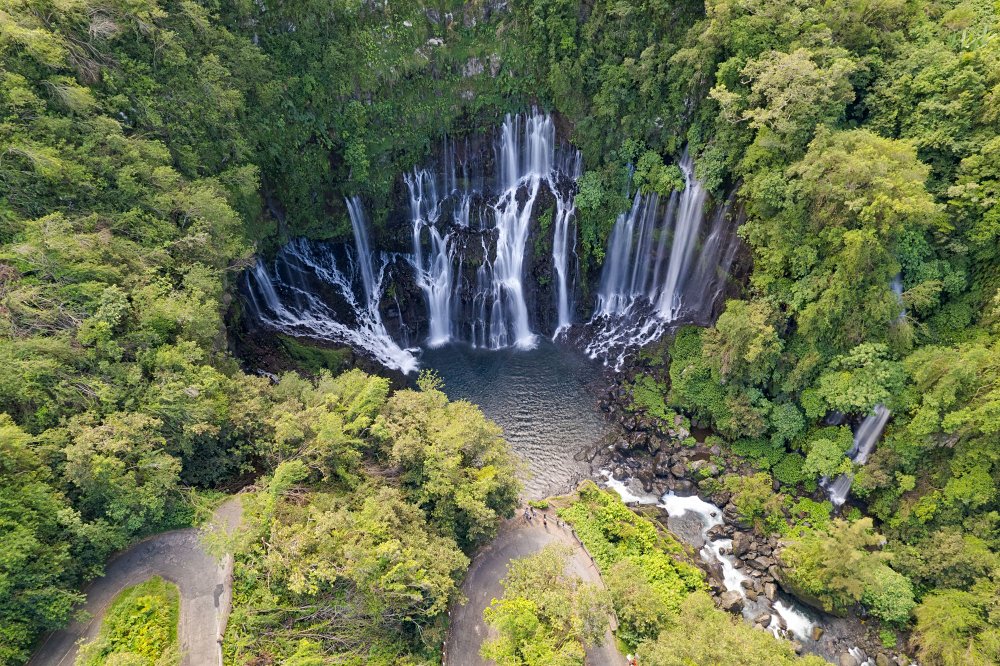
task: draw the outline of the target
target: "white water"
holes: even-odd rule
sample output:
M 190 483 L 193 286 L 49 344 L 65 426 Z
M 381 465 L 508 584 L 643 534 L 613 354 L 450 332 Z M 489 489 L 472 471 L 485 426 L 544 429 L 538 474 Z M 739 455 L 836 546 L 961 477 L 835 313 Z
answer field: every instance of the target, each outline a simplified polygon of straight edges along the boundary
M 786 628 L 792 634 L 803 641 L 812 639 L 812 630 L 815 625 L 811 619 L 793 604 L 787 604 L 781 599 L 776 599 L 772 606 L 775 614 L 783 620 Z M 773 616 L 769 627 L 777 637 L 780 628 L 780 624 Z
M 539 194 L 546 190 L 554 197 L 552 269 L 555 280 L 557 318 L 553 338 L 572 323 L 572 278 L 575 268 L 574 184 L 583 169 L 580 151 L 557 149 L 555 127 L 551 117 L 534 111 L 531 115 L 506 116 L 493 147 L 496 166 L 495 182 L 489 183 L 479 174 L 471 178 L 467 143 L 462 157 L 446 137 L 439 167 L 418 169 L 403 177 L 409 192 L 413 251 L 411 262 L 428 310 L 427 345 L 434 348 L 458 339 L 488 349 L 533 348 L 536 338 L 529 313 L 525 282 L 528 240 Z M 468 259 L 479 262 L 473 285 L 463 285 L 462 265 Z M 474 200 L 481 203 L 478 229 L 469 229 Z M 464 315 L 469 324 L 456 324 L 456 318 Z M 470 294 L 469 303 L 462 303 L 462 294 Z
M 697 496 L 679 497 L 670 491 L 657 501 L 655 496 L 633 489 L 634 481 L 615 479 L 609 470 L 601 470 L 606 479 L 605 485 L 619 494 L 625 502 L 637 502 L 643 504 L 657 504 L 666 510 L 671 519 L 689 515 L 693 516 L 700 523 L 700 536 L 704 543 L 699 555 L 707 562 L 720 564 L 725 590 L 736 592 L 747 600 L 743 582 L 749 579 L 735 565 L 735 559 L 729 553 L 732 548 L 732 539 L 708 540 L 708 533 L 713 527 L 725 524 L 721 508 Z M 810 640 L 814 622 L 805 612 L 792 601 L 777 598 L 771 606 L 772 618 L 769 627 L 776 637 L 780 637 L 781 619 L 788 631 L 802 641 Z M 761 606 L 753 611 L 746 609 L 744 614 L 753 619 L 748 613 L 757 613 L 765 607 Z
M 387 367 L 409 373 L 418 367 L 417 361 L 411 350 L 400 347 L 386 331 L 378 308 L 388 256 L 382 255 L 378 270 L 373 266 L 363 214 L 357 201 L 348 201 L 348 207 L 354 229 L 355 246 L 353 252 L 345 251 L 343 259 L 325 248 L 300 240 L 293 241 L 280 250 L 270 268 L 259 261 L 245 275 L 248 307 L 257 320 L 287 334 L 330 341 L 360 350 Z M 327 300 L 319 295 L 321 289 L 330 292 L 333 298 Z M 365 295 L 363 300 L 356 298 L 359 290 Z
M 685 179 L 685 189 L 671 194 L 665 205 L 656 194 L 644 195 L 636 193 L 630 210 L 618 216 L 609 239 L 594 315 L 589 325 L 591 338 L 586 350 L 589 355 L 620 368 L 628 351 L 657 339 L 676 321 L 705 322 L 725 285 L 726 276 L 738 246 L 727 204 L 717 207 L 707 237 L 702 234 L 707 194 L 703 185 L 696 177 L 691 157 L 685 152 L 679 164 Z
M 682 291 L 687 277 L 691 271 L 691 264 L 704 215 L 706 192 L 700 180 L 695 177 L 693 163 L 686 149 L 679 165 L 684 176 L 686 187 L 680 198 L 677 211 L 670 256 L 664 283 L 659 289 L 657 308 L 660 317 L 671 322 L 680 315 L 682 304 Z
M 556 208 L 553 224 L 553 269 L 557 282 L 557 325 L 553 336 L 553 340 L 572 324 L 572 288 L 570 272 L 570 255 L 574 253 L 576 243 L 575 226 L 571 227 L 571 222 L 575 214 L 575 192 L 563 194 L 556 185 L 550 182 L 550 187 L 556 199 Z M 578 180 L 582 172 L 582 154 L 577 150 L 572 157 L 570 168 L 566 172 L 574 181 Z
M 866 417 L 861 423 L 855 433 L 852 448 L 848 451 L 848 455 L 856 465 L 864 465 L 874 450 L 892 413 L 884 405 L 880 404 L 875 407 L 874 412 Z M 826 488 L 831 501 L 836 506 L 842 506 L 845 502 L 853 481 L 853 474 L 843 474 L 824 484 Z
M 600 472 L 606 477 L 605 485 L 616 492 L 625 503 L 635 503 L 647 505 L 657 504 L 660 500 L 658 496 L 633 489 L 635 482 L 622 481 L 615 478 L 610 470 L 605 469 Z
M 443 234 L 436 226 L 441 214 L 442 199 L 438 198 L 434 176 L 428 170 L 414 170 L 413 174 L 405 174 L 404 179 L 409 191 L 412 224 L 413 248 L 412 262 L 415 272 L 415 279 L 424 294 L 428 309 L 429 331 L 427 343 L 431 348 L 441 346 L 451 341 L 452 329 L 451 297 L 453 292 L 452 275 L 452 258 L 449 246 L 450 234 Z M 421 232 L 425 227 L 429 229 L 431 250 L 425 264 Z M 465 221 L 467 226 L 468 219 L 466 214 Z

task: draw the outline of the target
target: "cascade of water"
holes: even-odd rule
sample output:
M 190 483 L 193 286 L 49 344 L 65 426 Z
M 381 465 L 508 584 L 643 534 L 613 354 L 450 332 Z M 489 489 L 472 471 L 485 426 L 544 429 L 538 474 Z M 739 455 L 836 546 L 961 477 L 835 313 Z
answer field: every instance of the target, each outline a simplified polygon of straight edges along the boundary
M 413 248 L 413 264 L 416 282 L 424 293 L 428 308 L 429 330 L 428 345 L 433 348 L 450 342 L 452 332 L 451 298 L 453 293 L 452 274 L 452 258 L 449 245 L 450 235 L 441 233 L 436 225 L 440 217 L 442 200 L 438 196 L 434 177 L 428 170 L 416 170 L 403 176 L 409 192 L 412 224 Z M 431 241 L 431 250 L 426 266 L 423 255 L 421 232 L 424 227 L 428 228 Z
M 569 257 L 575 246 L 575 233 L 570 235 L 570 223 L 575 213 L 575 193 L 565 194 L 556 186 L 550 182 L 550 186 L 556 199 L 556 210 L 553 222 L 553 268 L 557 281 L 557 325 L 553 336 L 553 340 L 572 324 L 572 287 L 569 274 L 570 266 Z M 576 181 L 582 173 L 582 153 L 575 151 L 569 167 L 562 171 Z
M 873 451 L 883 432 L 891 415 L 890 410 L 880 403 L 875 408 L 873 413 L 869 415 L 862 421 L 854 435 L 852 448 L 848 451 L 848 455 L 854 463 L 861 465 L 865 464 Z M 853 476 L 849 474 L 842 474 L 832 480 L 824 483 L 831 501 L 836 506 L 841 506 L 845 502 L 853 481 Z
M 369 243 L 367 233 L 367 225 L 362 205 L 359 197 L 356 195 L 346 200 L 349 216 L 351 222 L 357 257 L 356 261 L 360 267 L 367 304 L 371 305 L 376 296 L 374 274 Z
M 650 296 L 646 289 L 646 270 L 639 271 L 640 265 L 648 266 L 651 247 L 652 232 L 658 207 L 658 198 L 656 194 L 644 197 L 636 193 L 630 211 L 619 215 L 609 238 L 606 259 L 602 272 L 596 312 L 601 316 L 617 315 L 626 312 L 637 298 Z
M 672 193 L 664 208 L 656 194 L 635 194 L 631 210 L 618 216 L 609 239 L 594 315 L 589 325 L 591 336 L 587 349 L 589 355 L 620 367 L 628 351 L 658 338 L 676 321 L 681 319 L 699 322 L 708 319 L 726 284 L 726 277 L 739 245 L 730 216 L 730 201 L 716 207 L 707 236 L 703 231 L 707 193 L 695 174 L 692 160 L 686 150 L 679 164 L 685 179 L 685 189 Z
M 245 274 L 244 291 L 247 295 L 247 306 L 254 319 L 287 334 L 331 341 L 360 350 L 387 367 L 409 373 L 417 368 L 417 361 L 410 350 L 401 348 L 386 331 L 378 307 L 388 256 L 384 255 L 377 272 L 372 263 L 372 257 L 361 250 L 368 243 L 362 217 L 357 217 L 356 244 L 353 254 L 345 248 L 346 260 L 339 258 L 331 246 L 312 244 L 301 239 L 293 241 L 281 249 L 269 269 L 261 260 Z M 359 290 L 365 294 L 363 300 L 356 297 Z
M 700 180 L 695 177 L 693 162 L 686 149 L 679 163 L 685 181 L 685 188 L 681 195 L 677 213 L 670 256 L 664 283 L 660 289 L 657 307 L 660 316 L 668 321 L 676 319 L 680 313 L 684 286 L 691 269 L 691 262 L 699 236 L 700 229 L 704 215 L 706 191 Z
M 530 327 L 527 304 L 523 286 L 524 258 L 532 211 L 543 179 L 548 181 L 551 176 L 555 151 L 555 129 L 551 117 L 535 113 L 529 117 L 507 116 L 502 128 L 497 158 L 500 165 L 500 183 L 504 189 L 493 208 L 497 235 L 492 284 L 492 303 L 490 323 L 490 348 L 513 346 L 524 349 L 534 347 L 535 336 Z M 518 195 L 523 191 L 527 194 L 520 201 Z

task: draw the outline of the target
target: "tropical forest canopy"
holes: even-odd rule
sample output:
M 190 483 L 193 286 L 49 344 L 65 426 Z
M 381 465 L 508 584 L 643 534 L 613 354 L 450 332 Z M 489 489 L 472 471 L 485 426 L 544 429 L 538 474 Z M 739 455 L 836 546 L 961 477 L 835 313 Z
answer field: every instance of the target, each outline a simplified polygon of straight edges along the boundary
M 678 185 L 677 159 L 686 148 L 716 198 L 736 190 L 753 265 L 740 298 L 729 301 L 715 327 L 683 329 L 638 381 L 651 404 L 708 422 L 729 450 L 750 460 L 764 476 L 735 489 L 764 530 L 773 514 L 771 480 L 789 497 L 814 492 L 819 478 L 849 470 L 850 430 L 823 423 L 829 411 L 861 416 L 883 403 L 894 415 L 883 442 L 853 483 L 868 519 L 814 523 L 785 553 L 795 584 L 837 612 L 859 604 L 889 626 L 912 628 L 914 650 L 925 664 L 986 664 L 1000 662 L 1000 95 L 999 10 L 987 0 L 638 0 L 461 2 L 3 0 L 0 14 L 0 664 L 24 664 L 38 636 L 69 621 L 81 584 L 98 574 L 109 555 L 148 533 L 191 523 L 198 496 L 257 482 L 237 583 L 239 631 L 226 646 L 228 659 L 244 664 L 265 653 L 304 665 L 374 644 L 382 663 L 432 663 L 446 614 L 474 548 L 488 540 L 517 503 L 518 467 L 494 426 L 470 403 L 449 403 L 432 376 L 417 389 L 392 392 L 388 381 L 360 373 L 287 375 L 278 384 L 244 372 L 231 352 L 226 324 L 240 318 L 233 284 L 252 259 L 292 237 L 343 238 L 350 234 L 342 196 L 359 194 L 371 203 L 376 231 L 383 229 L 398 175 L 428 157 L 444 136 L 483 133 L 507 113 L 537 105 L 553 111 L 585 159 L 577 196 L 581 273 L 595 276 L 628 185 L 666 194 Z M 858 584 L 846 583 L 837 561 L 845 547 L 856 555 Z M 298 621 L 313 622 L 312 641 L 282 631 Z M 706 613 L 700 596 L 669 612 Z M 316 607 L 349 609 L 319 618 Z M 902 302 L 889 285 L 899 276 Z

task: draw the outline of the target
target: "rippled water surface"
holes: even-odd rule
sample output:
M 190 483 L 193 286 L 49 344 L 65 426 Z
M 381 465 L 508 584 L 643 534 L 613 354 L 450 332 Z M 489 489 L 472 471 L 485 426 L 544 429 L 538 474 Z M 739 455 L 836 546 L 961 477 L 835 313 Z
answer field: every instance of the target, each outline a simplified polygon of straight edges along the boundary
M 602 368 L 576 351 L 542 340 L 537 349 L 529 351 L 506 350 L 494 351 L 477 350 L 466 346 L 451 346 L 425 351 L 421 357 L 421 366 L 436 370 L 444 380 L 446 393 L 453 399 L 466 399 L 480 406 L 484 413 L 501 425 L 510 444 L 527 461 L 531 476 L 526 482 L 525 494 L 529 499 L 567 492 L 581 479 L 590 476 L 590 466 L 581 454 L 600 442 L 608 433 L 607 423 L 597 407 Z

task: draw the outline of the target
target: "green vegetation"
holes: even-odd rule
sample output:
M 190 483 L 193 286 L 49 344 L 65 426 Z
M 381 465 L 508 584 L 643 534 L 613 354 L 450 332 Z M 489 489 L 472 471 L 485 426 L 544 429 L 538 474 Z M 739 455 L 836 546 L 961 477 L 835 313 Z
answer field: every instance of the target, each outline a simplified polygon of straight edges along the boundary
M 710 663 L 725 666 L 748 664 L 782 664 L 808 666 L 826 663 L 817 657 L 797 658 L 789 643 L 774 638 L 770 633 L 756 631 L 743 622 L 716 608 L 706 591 L 703 572 L 688 561 L 683 547 L 652 520 L 630 510 L 614 492 L 603 491 L 590 481 L 584 481 L 570 504 L 557 511 L 572 527 L 596 563 L 608 588 L 619 625 L 616 636 L 630 649 L 636 649 L 641 663 L 662 666 Z
M 875 549 L 881 545 L 882 537 L 873 531 L 871 518 L 864 518 L 851 523 L 836 518 L 823 529 L 805 530 L 800 537 L 791 537 L 779 555 L 785 568 L 784 583 L 802 597 L 829 612 L 841 614 L 847 612 L 855 602 L 864 605 L 872 615 L 889 624 L 900 626 L 906 623 L 915 605 L 912 587 L 906 577 L 887 566 L 890 554 Z
M 637 656 L 640 663 L 652 666 L 689 666 L 693 664 L 711 664 L 719 666 L 824 666 L 828 662 L 816 656 L 797 657 L 789 642 L 774 639 L 769 633 L 755 630 L 741 620 L 716 609 L 711 597 L 705 592 L 693 592 L 684 600 L 675 621 L 665 627 L 656 640 L 645 643 L 638 648 Z
M 512 516 L 520 489 L 516 463 L 497 427 L 468 402 L 448 402 L 433 374 L 420 377 L 420 390 L 402 390 L 389 395 L 388 381 L 353 370 L 335 378 L 324 372 L 313 382 L 288 373 L 273 390 L 280 402 L 271 415 L 276 469 L 263 488 L 247 504 L 244 528 L 236 548 L 234 608 L 225 643 L 227 664 L 251 664 L 266 656 L 282 660 L 328 657 L 345 664 L 439 663 L 448 604 L 455 599 L 472 550 L 495 533 L 500 518 Z
M 761 476 L 734 487 L 744 520 L 784 533 L 778 513 L 815 532 L 796 535 L 808 544 L 829 538 L 825 510 L 790 498 L 815 491 L 818 478 L 849 470 L 847 429 L 822 424 L 831 409 L 860 418 L 881 402 L 894 412 L 885 440 L 856 478 L 852 492 L 888 542 L 859 593 L 816 587 L 839 603 L 861 603 L 890 623 L 912 622 L 923 664 L 996 661 L 996 582 L 1000 576 L 999 301 L 1000 79 L 997 7 L 986 1 L 679 0 L 458 2 L 217 3 L 212 0 L 10 0 L 0 12 L 0 373 L 0 664 L 23 664 L 38 635 L 68 622 L 81 584 L 97 574 L 110 553 L 155 530 L 191 523 L 188 488 L 213 489 L 301 462 L 306 495 L 343 527 L 369 521 L 363 505 L 376 496 L 429 525 L 422 548 L 467 551 L 488 539 L 515 497 L 514 469 L 494 430 L 465 405 L 449 405 L 435 388 L 389 396 L 387 384 L 352 373 L 335 379 L 322 370 L 346 371 L 347 356 L 286 341 L 286 352 L 318 380 L 285 379 L 277 386 L 239 370 L 223 326 L 236 277 L 254 255 L 293 235 L 344 237 L 343 195 L 362 194 L 382 235 L 399 173 L 426 158 L 444 135 L 476 136 L 502 116 L 535 103 L 555 111 L 586 159 L 577 197 L 582 285 L 593 284 L 615 216 L 628 206 L 627 185 L 662 194 L 678 186 L 677 157 L 687 148 L 716 200 L 736 189 L 753 264 L 743 298 L 731 300 L 713 328 L 679 330 L 666 357 L 633 385 L 637 411 L 669 420 L 675 412 L 711 426 L 733 452 L 784 486 L 779 500 L 770 499 Z M 431 594 L 406 607 L 415 624 L 357 602 L 391 647 L 376 659 L 402 661 L 430 625 L 463 561 L 442 556 Z M 282 658 L 314 664 L 335 648 L 284 628 L 266 639 Z M 379 589 L 374 582 L 322 583 L 303 607 Z M 295 523 L 296 492 L 275 494 L 273 521 Z M 284 588 L 254 603 L 273 610 L 286 600 Z M 371 526 L 363 543 L 374 548 L 388 528 Z M 824 567 L 803 564 L 803 584 Z
M 115 664 L 121 666 L 175 666 L 180 663 L 180 646 L 177 637 L 180 601 L 177 586 L 158 577 L 125 589 L 114 599 L 103 619 L 99 636 L 93 642 L 82 647 L 76 661 L 77 666 L 102 666 Z
M 617 635 L 631 646 L 656 635 L 657 631 L 675 615 L 683 599 L 692 591 L 703 587 L 703 576 L 700 570 L 682 559 L 683 547 L 669 535 L 658 530 L 653 522 L 632 512 L 616 494 L 603 491 L 590 481 L 581 484 L 576 501 L 568 507 L 558 511 L 558 515 L 568 522 L 604 574 L 620 624 Z
M 606 592 L 594 584 L 582 582 L 578 577 L 567 574 L 568 558 L 573 552 L 569 546 L 549 545 L 534 555 L 512 561 L 502 584 L 505 592 L 500 600 L 495 599 L 484 612 L 484 619 L 498 633 L 497 637 L 484 642 L 481 650 L 483 658 L 495 661 L 499 666 L 543 666 L 551 664 L 583 666 L 586 646 L 602 643 L 609 625 L 610 602 Z

